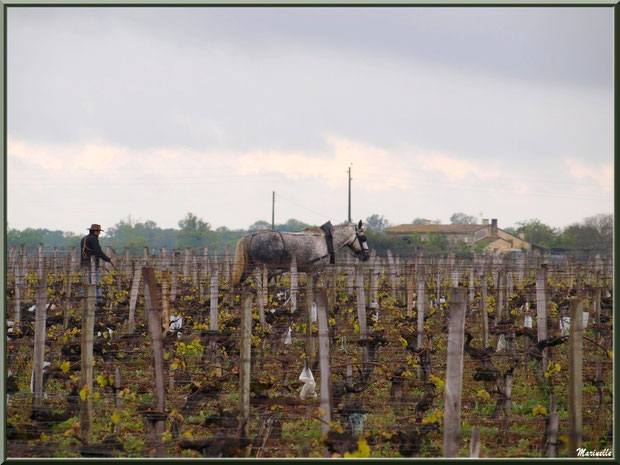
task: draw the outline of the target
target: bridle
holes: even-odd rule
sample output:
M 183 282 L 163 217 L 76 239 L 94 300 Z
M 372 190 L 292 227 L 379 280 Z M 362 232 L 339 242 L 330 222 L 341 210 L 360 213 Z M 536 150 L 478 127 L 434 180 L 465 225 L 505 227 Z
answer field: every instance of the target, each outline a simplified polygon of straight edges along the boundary
M 349 247 L 361 261 L 366 261 L 369 257 L 369 249 L 367 243 L 367 238 L 363 231 L 363 228 L 356 225 L 355 228 L 355 238 L 349 245 Z M 361 249 L 357 251 L 353 249 L 353 245 L 357 239 Z

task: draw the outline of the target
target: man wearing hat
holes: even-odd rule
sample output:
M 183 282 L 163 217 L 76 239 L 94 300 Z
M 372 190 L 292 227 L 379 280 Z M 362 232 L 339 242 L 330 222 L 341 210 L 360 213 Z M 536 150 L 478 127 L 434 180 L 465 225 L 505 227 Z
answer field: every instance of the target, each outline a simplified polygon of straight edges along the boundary
M 109 263 L 114 266 L 113 262 L 103 251 L 100 246 L 98 237 L 102 230 L 100 225 L 93 223 L 89 229 L 89 234 L 81 239 L 80 247 L 81 251 L 81 265 L 83 273 L 87 274 L 89 278 L 89 284 L 97 284 L 97 302 L 100 303 L 101 299 L 99 264 L 99 259 Z M 91 257 L 95 256 L 95 270 L 93 275 L 91 268 Z

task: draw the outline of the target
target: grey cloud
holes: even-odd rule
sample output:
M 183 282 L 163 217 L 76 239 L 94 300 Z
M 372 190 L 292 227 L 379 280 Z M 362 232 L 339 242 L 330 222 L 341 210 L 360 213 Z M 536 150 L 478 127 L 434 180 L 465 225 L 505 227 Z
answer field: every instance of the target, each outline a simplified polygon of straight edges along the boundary
M 251 149 L 324 149 L 324 135 L 329 132 L 386 146 L 416 144 L 477 153 L 491 157 L 497 149 L 528 151 L 539 143 L 527 134 L 541 136 L 563 127 L 562 113 L 573 101 L 575 116 L 609 111 L 602 103 L 586 104 L 574 93 L 594 94 L 596 103 L 611 95 L 611 9 L 595 8 L 53 8 L 11 9 L 9 19 L 9 133 L 16 138 L 56 142 L 102 140 L 135 148 L 174 147 Z M 518 97 L 499 86 L 485 92 L 483 85 L 462 88 L 462 72 L 491 79 L 510 78 L 517 88 L 524 85 L 570 88 L 565 93 L 553 93 L 541 101 L 535 99 L 546 92 Z M 438 75 L 431 82 L 415 73 L 430 64 Z M 563 151 L 562 143 L 554 139 L 549 149 Z M 594 125 L 583 133 L 596 132 L 597 116 L 588 119 Z M 513 131 L 513 141 L 499 133 L 506 128 Z M 571 131 L 564 149 L 578 136 Z

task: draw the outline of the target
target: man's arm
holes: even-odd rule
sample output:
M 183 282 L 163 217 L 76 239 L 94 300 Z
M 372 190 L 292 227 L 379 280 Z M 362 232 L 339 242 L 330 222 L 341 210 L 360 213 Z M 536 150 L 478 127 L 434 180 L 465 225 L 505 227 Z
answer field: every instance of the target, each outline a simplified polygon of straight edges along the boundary
M 105 261 L 110 263 L 111 259 L 103 252 L 99 243 L 98 238 L 95 237 L 95 238 L 90 241 L 89 247 L 91 248 L 95 256 Z

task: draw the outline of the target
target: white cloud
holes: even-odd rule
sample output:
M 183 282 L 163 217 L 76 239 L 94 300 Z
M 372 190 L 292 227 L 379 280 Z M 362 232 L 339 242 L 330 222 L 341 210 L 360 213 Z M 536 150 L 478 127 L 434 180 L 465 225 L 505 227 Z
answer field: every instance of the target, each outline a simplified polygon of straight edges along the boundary
M 472 161 L 460 158 L 459 157 L 438 152 L 417 152 L 414 156 L 419 164 L 419 168 L 425 171 L 438 173 L 446 177 L 451 180 L 459 180 L 471 178 L 486 179 L 503 177 L 503 173 L 499 169 L 493 168 L 484 163 L 476 163 Z
M 611 192 L 613 188 L 613 164 L 609 163 L 589 164 L 585 162 L 571 158 L 568 158 L 566 162 L 571 176 L 577 179 L 593 179 L 601 188 L 607 192 Z
M 308 177 L 315 177 L 320 178 L 330 186 L 334 188 L 342 185 L 349 165 L 353 165 L 353 174 L 357 185 L 364 189 L 372 191 L 387 190 L 395 188 L 406 189 L 410 187 L 410 176 L 407 170 L 397 169 L 403 164 L 395 154 L 391 154 L 385 149 L 335 136 L 326 137 L 328 149 L 323 153 L 288 152 L 280 151 L 253 151 L 241 155 L 232 165 L 241 174 L 278 173 L 292 179 L 298 179 Z
M 93 172 L 106 172 L 115 171 L 126 165 L 132 156 L 128 148 L 107 144 L 97 143 L 61 145 L 51 145 L 35 144 L 9 137 L 7 147 L 8 159 L 14 158 L 19 159 L 37 168 L 49 171 L 53 173 L 74 173 L 80 170 L 85 170 Z

